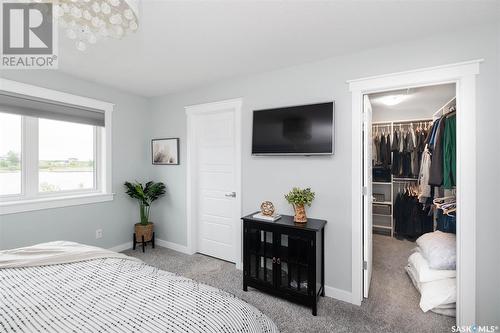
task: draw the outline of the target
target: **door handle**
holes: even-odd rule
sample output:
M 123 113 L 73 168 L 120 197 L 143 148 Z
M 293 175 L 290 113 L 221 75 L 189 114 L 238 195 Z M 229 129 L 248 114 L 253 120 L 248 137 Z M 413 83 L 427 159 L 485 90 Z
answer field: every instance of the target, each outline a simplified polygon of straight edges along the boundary
M 225 192 L 225 197 L 231 197 L 235 198 L 236 196 L 236 192 L 227 192 L 226 194 Z

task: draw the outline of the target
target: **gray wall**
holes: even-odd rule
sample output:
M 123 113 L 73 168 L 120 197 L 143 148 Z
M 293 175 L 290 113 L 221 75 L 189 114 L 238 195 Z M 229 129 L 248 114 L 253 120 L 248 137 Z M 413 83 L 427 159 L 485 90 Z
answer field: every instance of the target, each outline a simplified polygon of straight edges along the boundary
M 113 190 L 116 194 L 114 200 L 109 202 L 44 210 L 0 216 L 0 249 L 19 247 L 47 241 L 60 240 L 68 240 L 106 247 L 111 247 L 131 241 L 134 223 L 139 220 L 137 204 L 123 193 L 123 181 L 128 180 L 144 180 L 148 175 L 150 163 L 149 150 L 149 137 L 150 115 L 148 100 L 86 81 L 84 81 L 53 71 L 32 70 L 30 71 L 2 71 L 1 76 L 5 78 L 115 103 L 112 127 L 112 144 Z M 103 229 L 103 238 L 95 240 L 95 231 L 98 227 Z
M 500 185 L 498 171 L 498 147 L 490 143 L 496 142 L 499 120 L 497 109 L 499 48 L 498 26 L 486 26 L 473 28 L 448 35 L 436 35 L 422 40 L 370 50 L 355 54 L 242 78 L 237 78 L 198 88 L 188 92 L 152 99 L 153 137 L 181 137 L 181 164 L 177 166 L 164 166 L 152 167 L 152 178 L 165 180 L 169 188 L 169 197 L 153 214 L 160 238 L 181 244 L 186 245 L 186 120 L 183 107 L 189 105 L 239 97 L 244 99 L 243 113 L 242 184 L 243 215 L 256 210 L 262 200 L 272 200 L 281 213 L 293 213 L 291 208 L 282 197 L 292 186 L 310 186 L 316 193 L 317 198 L 308 212 L 309 216 L 327 219 L 326 238 L 326 285 L 350 292 L 351 286 L 351 98 L 346 80 L 480 58 L 484 58 L 477 86 L 478 127 L 477 146 L 478 169 L 477 184 L 478 193 L 477 222 L 477 236 L 478 318 L 480 323 L 489 324 L 500 321 L 500 289 L 498 281 L 499 225 L 498 215 L 493 208 L 496 203 L 493 184 Z M 336 100 L 336 144 L 335 155 L 330 157 L 250 157 L 252 110 L 257 109 L 316 102 L 332 99 Z

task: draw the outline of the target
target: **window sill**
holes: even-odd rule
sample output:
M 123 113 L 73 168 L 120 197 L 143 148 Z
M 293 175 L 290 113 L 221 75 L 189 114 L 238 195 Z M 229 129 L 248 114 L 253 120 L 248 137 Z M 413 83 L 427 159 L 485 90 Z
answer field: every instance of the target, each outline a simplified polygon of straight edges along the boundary
M 56 197 L 39 198 L 30 200 L 8 201 L 0 202 L 0 215 L 4 215 L 24 212 L 47 209 L 89 204 L 111 201 L 113 200 L 113 194 L 93 193 L 89 194 L 69 195 L 66 196 Z

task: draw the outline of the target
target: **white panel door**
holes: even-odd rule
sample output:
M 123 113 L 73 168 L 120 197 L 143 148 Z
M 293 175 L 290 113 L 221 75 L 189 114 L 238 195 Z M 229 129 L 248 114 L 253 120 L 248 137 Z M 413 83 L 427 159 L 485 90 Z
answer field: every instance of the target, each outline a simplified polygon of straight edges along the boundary
M 195 118 L 195 126 L 196 168 L 195 173 L 197 181 L 195 196 L 197 200 L 197 210 L 194 214 L 197 227 L 197 252 L 232 262 L 235 262 L 236 245 L 235 224 L 241 222 L 237 206 L 236 194 L 236 157 L 235 114 L 234 110 L 221 110 L 214 113 L 199 114 Z
M 364 188 L 363 193 L 363 216 L 364 220 L 363 229 L 363 258 L 364 262 L 363 267 L 363 297 L 368 298 L 372 272 L 372 253 L 373 249 L 372 244 L 372 204 L 373 200 L 372 193 L 372 121 L 372 108 L 368 96 L 364 94 L 364 108 L 363 131 L 364 152 L 363 157 L 363 184 Z

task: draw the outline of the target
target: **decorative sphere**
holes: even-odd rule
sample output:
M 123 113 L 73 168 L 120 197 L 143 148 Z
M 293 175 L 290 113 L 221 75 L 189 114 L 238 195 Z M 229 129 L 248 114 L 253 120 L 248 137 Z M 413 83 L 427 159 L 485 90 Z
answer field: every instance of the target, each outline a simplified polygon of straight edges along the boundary
M 261 212 L 262 214 L 267 216 L 271 216 L 274 214 L 275 210 L 273 203 L 269 201 L 264 201 L 261 205 Z

